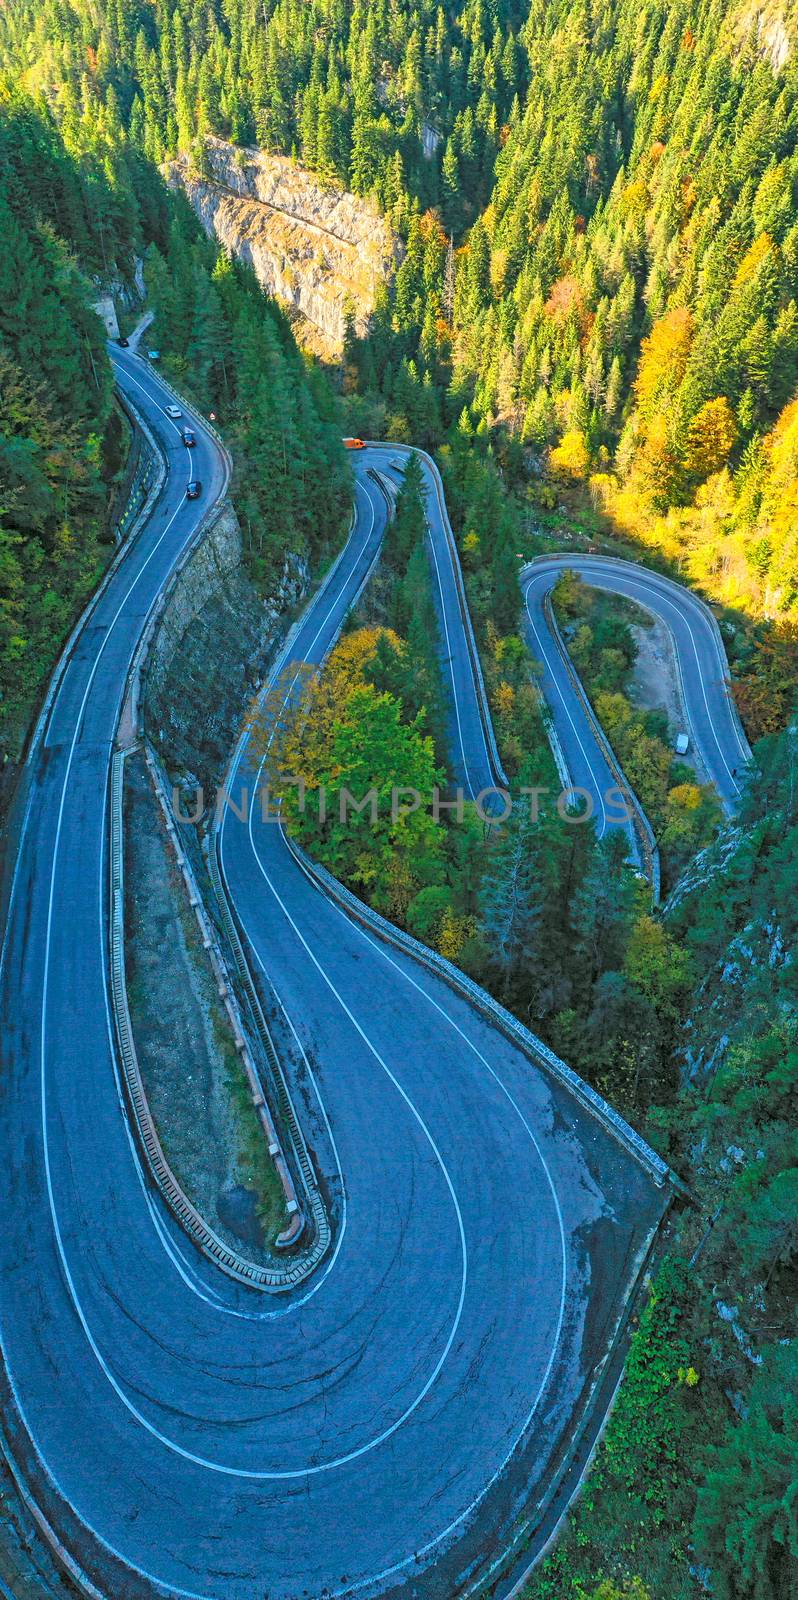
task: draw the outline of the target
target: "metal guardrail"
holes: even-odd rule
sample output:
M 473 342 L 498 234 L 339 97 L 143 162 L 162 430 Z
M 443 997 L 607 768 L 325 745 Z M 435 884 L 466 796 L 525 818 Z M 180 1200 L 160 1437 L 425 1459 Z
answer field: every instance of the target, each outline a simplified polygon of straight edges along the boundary
M 163 479 L 162 462 L 149 430 L 142 426 L 143 420 L 121 390 L 117 392 L 117 402 L 130 421 L 133 431 L 136 456 L 134 467 L 126 488 L 124 509 L 115 521 L 114 538 L 119 545 L 126 539 L 139 518 L 143 508 L 147 504 L 152 486 L 157 482 L 159 487 Z
M 227 1275 L 252 1287 L 283 1289 L 283 1274 L 247 1261 L 216 1235 L 189 1200 L 168 1163 L 159 1138 L 146 1094 L 136 1051 L 127 997 L 124 951 L 123 781 L 126 751 L 114 751 L 111 764 L 110 895 L 110 956 L 113 1009 L 125 1087 L 139 1137 L 149 1168 L 168 1207 L 198 1247 Z
M 734 726 L 743 759 L 748 763 L 753 756 L 732 692 L 728 656 L 719 623 L 711 607 L 694 588 L 683 585 L 656 569 L 618 557 L 605 555 L 594 559 L 598 562 L 603 561 L 624 568 L 638 576 L 643 571 L 654 587 L 666 592 L 670 590 L 683 601 L 687 599 L 706 620 L 712 633 L 721 677 L 726 686 L 729 713 Z M 589 568 L 589 558 L 581 555 L 580 560 Z M 681 677 L 681 668 L 676 651 L 677 667 Z M 645 601 L 638 602 L 645 610 Z
M 196 401 L 188 399 L 175 388 L 164 374 L 160 366 L 155 365 L 147 360 L 146 364 L 158 382 L 170 393 L 177 404 L 193 412 L 200 421 L 203 428 L 212 435 L 225 457 L 227 462 L 230 463 L 229 451 L 222 436 L 212 421 L 200 411 Z M 141 355 L 139 359 L 146 360 Z
M 147 1097 L 136 1050 L 127 996 L 124 949 L 123 779 L 127 751 L 115 751 L 112 756 L 111 779 L 110 880 L 110 950 L 113 1009 L 125 1088 L 139 1138 L 150 1171 L 165 1203 L 198 1248 L 226 1275 L 248 1287 L 275 1292 L 293 1289 L 318 1262 L 318 1252 L 295 1258 L 284 1266 L 265 1267 L 250 1261 L 225 1243 L 208 1224 L 189 1199 L 168 1163 L 156 1128 Z
M 589 1112 L 650 1174 L 658 1188 L 675 1177 L 668 1166 L 631 1126 L 589 1085 L 503 1007 L 468 977 L 444 958 L 389 922 L 363 902 L 314 860 L 286 833 L 286 842 L 297 863 L 326 896 L 336 902 L 357 921 L 376 933 L 381 939 L 408 954 L 432 971 L 483 1014 L 530 1059 L 569 1090 Z
M 614 568 L 621 568 L 639 579 L 643 574 L 653 588 L 667 595 L 671 592 L 674 603 L 688 601 L 708 625 L 712 636 L 721 681 L 725 684 L 728 710 L 743 761 L 746 765 L 753 760 L 753 754 L 744 729 L 733 693 L 727 653 L 720 627 L 711 607 L 695 589 L 680 583 L 653 567 L 608 554 L 591 556 L 581 551 L 561 556 L 564 562 L 577 563 L 587 582 L 591 583 L 590 568 L 594 563 L 599 569 L 603 562 Z M 679 651 L 674 649 L 675 665 L 679 680 L 682 703 L 687 715 L 687 699 Z M 533 558 L 522 570 L 521 577 L 557 557 L 547 556 Z M 592 579 L 594 587 L 603 588 L 600 573 Z M 645 610 L 652 610 L 638 595 L 635 602 Z M 727 814 L 733 814 L 734 807 L 723 802 Z
M 427 456 L 431 470 L 443 526 L 447 541 L 459 608 L 477 692 L 477 702 L 489 757 L 497 787 L 507 788 L 509 784 L 500 756 L 479 652 L 475 636 L 456 540 L 448 515 L 442 481 L 436 464 L 432 458 Z
M 115 816 L 117 801 L 112 780 L 112 831 L 118 825 L 118 887 L 121 899 L 118 907 L 112 903 L 111 925 L 112 947 L 112 993 L 125 1082 L 141 1143 L 153 1180 L 170 1210 L 195 1243 L 227 1275 L 254 1288 L 275 1292 L 293 1290 L 315 1267 L 329 1246 L 331 1229 L 293 1106 L 284 1121 L 308 1198 L 308 1212 L 314 1224 L 314 1245 L 279 1266 L 264 1268 L 247 1260 L 224 1243 L 201 1217 L 169 1168 L 154 1126 L 135 1051 L 124 982 L 124 923 L 114 922 L 114 914 L 123 915 L 122 877 L 123 869 L 121 811 Z M 232 468 L 229 452 L 215 429 L 202 418 L 202 424 L 219 441 L 226 473 L 219 497 L 204 514 L 154 603 L 128 671 L 124 702 L 132 706 L 132 721 L 138 734 L 140 713 L 139 694 L 141 677 L 154 636 L 176 582 L 210 528 L 220 516 Z M 197 411 L 158 372 L 155 376 L 186 409 Z M 125 752 L 115 751 L 113 761 L 121 775 Z M 136 423 L 146 429 L 134 406 L 129 407 Z M 259 1039 L 263 1039 L 257 1012 L 253 1013 Z M 261 1012 L 260 1022 L 269 1034 Z M 308 1186 L 308 1168 L 313 1189 Z M 121 809 L 121 787 L 117 804 Z
M 237 973 L 247 998 L 250 1011 L 270 1073 L 270 1085 L 282 1124 L 287 1130 L 306 1197 L 306 1208 L 313 1223 L 314 1243 L 301 1257 L 296 1258 L 288 1277 L 292 1286 L 310 1273 L 326 1253 L 331 1241 L 331 1229 L 326 1209 L 321 1196 L 315 1171 L 293 1103 L 279 1056 L 269 1029 L 240 935 L 237 923 L 223 882 L 217 855 L 218 832 L 214 832 L 210 839 L 206 858 L 217 905 L 232 953 Z
M 374 930 L 384 940 L 407 952 L 436 973 L 450 986 L 474 1004 L 535 1062 L 564 1085 L 651 1174 L 656 1184 L 661 1187 L 672 1176 L 667 1165 L 605 1100 L 497 1002 L 464 974 L 435 952 L 389 922 L 361 901 L 325 869 L 311 859 L 288 834 L 284 833 L 288 847 L 301 867 L 326 895 L 337 902 L 357 920 Z M 226 890 L 220 879 L 220 903 L 232 915 Z M 437 469 L 425 452 L 418 451 L 431 465 L 436 488 L 440 481 Z M 490 714 L 483 683 L 483 703 L 492 729 Z M 445 521 L 453 545 L 454 538 L 446 515 Z M 452 555 L 460 569 L 455 548 Z M 408 455 L 413 447 L 403 446 Z
M 179 842 L 179 828 L 173 812 L 167 777 L 153 748 L 145 744 L 144 757 L 156 797 L 161 809 L 177 867 L 183 878 L 187 894 L 212 971 L 219 997 L 226 1012 L 236 1048 L 246 1077 L 252 1101 L 283 1191 L 289 1225 L 275 1240 L 275 1249 L 284 1250 L 297 1244 L 305 1226 L 305 1219 L 300 1207 L 293 1179 L 285 1159 L 247 1039 L 247 1032 L 230 977 L 212 922 L 206 911 L 199 885 L 186 853 Z

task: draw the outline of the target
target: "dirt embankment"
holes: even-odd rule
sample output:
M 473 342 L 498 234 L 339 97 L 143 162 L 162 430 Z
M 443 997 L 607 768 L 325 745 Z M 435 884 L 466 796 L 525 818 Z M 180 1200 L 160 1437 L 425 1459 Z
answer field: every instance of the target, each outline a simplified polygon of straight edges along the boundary
M 672 740 L 680 732 L 689 730 L 679 671 L 669 630 L 664 623 L 647 615 L 645 620 L 630 625 L 638 652 L 630 685 L 630 697 L 635 705 L 646 710 L 662 710 L 666 713 Z M 697 782 L 704 784 L 712 782 L 692 741 L 687 754 L 679 757 L 679 761 L 693 769 Z
M 244 1072 L 168 839 L 142 754 L 128 757 L 125 776 L 126 942 L 128 997 L 138 1057 L 149 1102 L 167 1159 L 181 1184 L 206 1222 L 232 1247 L 259 1261 L 267 1261 L 266 1249 L 285 1223 L 283 1193 L 246 1085 Z
M 287 556 L 270 600 L 264 601 L 256 591 L 245 567 L 241 530 L 232 507 L 226 504 L 175 584 L 146 665 L 143 687 L 145 731 L 172 775 L 190 788 L 199 783 L 211 804 L 212 790 L 223 776 L 241 717 L 263 678 L 268 661 L 309 584 L 308 566 L 296 556 Z

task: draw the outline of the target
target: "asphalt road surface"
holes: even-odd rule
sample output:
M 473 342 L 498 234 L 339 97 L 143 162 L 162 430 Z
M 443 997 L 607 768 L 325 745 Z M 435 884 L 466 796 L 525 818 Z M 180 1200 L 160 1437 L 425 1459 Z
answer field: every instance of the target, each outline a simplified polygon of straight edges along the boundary
M 220 843 L 224 874 L 269 1005 L 277 1005 L 301 1063 L 298 1086 L 335 1227 L 335 1244 L 316 1277 L 290 1298 L 263 1296 L 222 1279 L 179 1232 L 144 1176 L 124 1106 L 115 1057 L 107 968 L 107 802 L 110 758 L 129 666 L 150 610 L 203 513 L 225 485 L 224 455 L 198 419 L 191 461 L 165 411 L 170 396 L 137 356 L 115 353 L 116 375 L 168 452 L 169 476 L 151 516 L 104 588 L 72 650 L 31 762 L 26 813 L 3 949 L 0 995 L 3 1019 L 0 1311 L 7 1425 L 14 1459 L 64 1546 L 104 1594 L 245 1600 L 394 1594 L 451 1600 L 479 1560 L 494 1558 L 521 1507 L 541 1492 L 573 1426 L 666 1195 L 581 1104 L 436 977 L 353 923 L 315 888 L 256 805 L 245 824 L 228 811 Z M 292 641 L 291 660 L 322 658 L 379 551 L 385 502 L 365 470 L 379 452 L 357 459 L 354 531 Z M 458 758 L 469 787 L 494 781 L 467 651 L 458 636 L 448 646 L 463 739 Z M 260 760 L 246 741 L 235 753 L 231 790 L 256 783 Z M 450 548 L 431 518 L 445 597 L 455 580 Z M 184 500 L 188 476 L 204 480 L 200 503 Z
M 526 632 L 530 649 L 543 668 L 540 684 L 572 782 L 589 793 L 599 836 L 612 826 L 626 826 L 621 807 L 610 797 L 617 786 L 583 705 L 574 693 L 570 676 L 550 631 L 543 603 L 564 570 L 574 570 L 589 585 L 629 598 L 661 620 L 669 630 L 674 645 L 688 721 L 686 730 L 699 753 L 728 815 L 733 812 L 740 794 L 744 769 L 752 757 L 730 694 L 727 661 L 719 631 L 706 605 L 695 594 L 652 570 L 611 557 L 559 554 L 537 560 L 522 570 L 521 579 L 526 611 Z

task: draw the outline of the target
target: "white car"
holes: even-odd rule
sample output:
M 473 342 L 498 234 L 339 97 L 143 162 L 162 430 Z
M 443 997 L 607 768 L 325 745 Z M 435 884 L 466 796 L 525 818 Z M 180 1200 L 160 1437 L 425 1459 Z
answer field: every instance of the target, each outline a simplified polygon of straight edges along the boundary
M 182 412 L 180 408 L 174 404 L 170 404 L 165 408 L 167 416 L 173 419 L 180 419 L 182 416 Z

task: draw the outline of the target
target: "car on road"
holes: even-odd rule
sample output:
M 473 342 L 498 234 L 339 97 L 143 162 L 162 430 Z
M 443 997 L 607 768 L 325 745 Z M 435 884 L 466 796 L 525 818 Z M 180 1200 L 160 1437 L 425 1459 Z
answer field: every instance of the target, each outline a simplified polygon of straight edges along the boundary
M 186 498 L 190 500 L 198 499 L 201 493 L 202 485 L 199 480 L 192 480 L 187 484 L 186 494 Z
M 182 410 L 176 405 L 170 404 L 165 407 L 166 415 L 172 419 L 180 419 L 182 416 Z
M 679 732 L 676 737 L 674 747 L 677 754 L 682 755 L 686 754 L 689 748 L 689 735 L 685 732 Z
M 196 436 L 192 429 L 188 428 L 184 428 L 182 432 L 182 440 L 184 445 L 188 448 L 193 448 L 196 444 Z
M 120 335 L 117 340 L 118 345 L 123 348 L 129 348 L 129 340 L 126 336 Z

